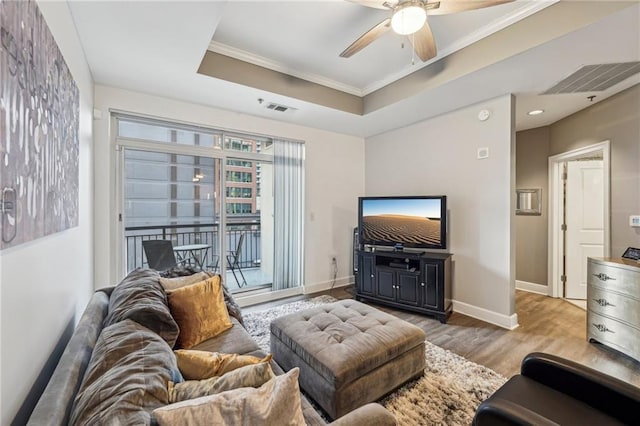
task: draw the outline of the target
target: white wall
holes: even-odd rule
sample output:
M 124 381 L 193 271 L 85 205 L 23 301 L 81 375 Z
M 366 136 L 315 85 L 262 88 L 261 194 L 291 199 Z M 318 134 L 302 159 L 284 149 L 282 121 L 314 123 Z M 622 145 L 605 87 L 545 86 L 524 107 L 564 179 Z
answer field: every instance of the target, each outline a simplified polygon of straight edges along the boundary
M 449 215 L 449 252 L 453 254 L 453 288 L 454 310 L 509 328 L 515 327 L 517 320 L 515 313 L 514 266 L 514 145 L 513 119 L 514 101 L 508 95 L 367 139 L 365 143 L 365 186 L 367 195 L 447 195 Z M 493 115 L 486 121 L 478 121 L 477 114 L 482 109 L 488 109 Z M 489 158 L 477 160 L 477 150 L 482 147 L 489 148 Z
M 71 71 L 80 91 L 80 95 L 79 226 L 74 228 L 23 244 L 0 252 L 1 276 L 1 402 L 2 406 L 0 424 L 8 424 L 15 419 L 18 424 L 24 423 L 25 409 L 31 408 L 31 391 L 39 376 L 47 380 L 52 371 L 50 363 L 43 373 L 43 367 L 52 353 L 60 349 L 60 340 L 70 337 L 64 334 L 76 323 L 84 309 L 93 290 L 93 172 L 92 131 L 93 81 L 75 30 L 66 2 L 46 2 L 38 2 L 42 13 Z M 25 398 L 29 400 L 21 410 Z
M 114 221 L 115 215 L 116 153 L 111 144 L 109 110 L 116 110 L 203 125 L 306 141 L 306 157 L 305 286 L 324 287 L 331 282 L 331 255 L 337 256 L 339 268 L 338 277 L 347 282 L 351 273 L 351 229 L 357 224 L 357 199 L 364 191 L 364 140 L 360 138 L 242 114 L 116 88 L 95 85 L 95 107 L 103 112 L 103 119 L 95 121 L 95 171 L 96 175 L 95 220 L 95 287 L 116 284 L 120 278 L 116 269 L 116 234 L 118 230 Z

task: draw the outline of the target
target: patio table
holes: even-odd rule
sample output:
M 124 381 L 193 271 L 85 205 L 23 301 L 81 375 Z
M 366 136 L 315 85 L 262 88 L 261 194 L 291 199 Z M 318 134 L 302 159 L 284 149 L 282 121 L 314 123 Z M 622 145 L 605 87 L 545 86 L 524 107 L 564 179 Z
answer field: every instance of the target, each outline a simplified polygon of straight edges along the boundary
M 179 262 L 183 262 L 192 265 L 192 261 L 199 269 L 204 269 L 203 265 L 208 253 L 208 250 L 212 247 L 207 244 L 187 244 L 189 245 L 174 246 L 173 249 Z

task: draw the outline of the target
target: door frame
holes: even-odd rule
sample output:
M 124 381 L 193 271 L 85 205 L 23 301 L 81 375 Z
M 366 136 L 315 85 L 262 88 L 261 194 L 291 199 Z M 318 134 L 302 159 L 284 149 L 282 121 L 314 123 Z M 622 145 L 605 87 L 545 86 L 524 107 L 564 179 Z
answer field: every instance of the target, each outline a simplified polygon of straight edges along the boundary
M 564 208 L 562 184 L 563 164 L 568 161 L 576 160 L 601 151 L 603 157 L 604 199 L 604 257 L 610 256 L 610 140 L 602 142 L 549 157 L 548 171 L 549 175 L 549 208 L 548 243 L 548 269 L 549 295 L 556 298 L 563 297 L 563 284 L 561 280 L 564 251 L 564 235 L 561 229 Z

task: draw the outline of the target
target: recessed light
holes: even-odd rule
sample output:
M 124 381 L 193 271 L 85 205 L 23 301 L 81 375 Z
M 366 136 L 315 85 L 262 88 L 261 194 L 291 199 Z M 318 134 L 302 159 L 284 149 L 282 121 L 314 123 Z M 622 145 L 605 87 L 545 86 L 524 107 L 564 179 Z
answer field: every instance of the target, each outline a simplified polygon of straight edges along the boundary
M 533 110 L 528 112 L 527 114 L 531 116 L 536 115 L 542 114 L 545 111 L 541 109 L 536 109 L 538 110 Z

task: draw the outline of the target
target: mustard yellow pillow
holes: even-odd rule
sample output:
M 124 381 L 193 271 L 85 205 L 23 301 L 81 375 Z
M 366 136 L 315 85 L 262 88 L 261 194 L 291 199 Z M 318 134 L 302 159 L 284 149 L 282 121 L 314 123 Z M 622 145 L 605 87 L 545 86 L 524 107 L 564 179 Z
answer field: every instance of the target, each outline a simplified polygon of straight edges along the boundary
M 185 350 L 184 349 L 174 351 L 177 361 L 178 367 L 185 380 L 200 380 L 223 375 L 228 372 L 244 366 L 271 361 L 272 355 L 270 354 L 263 358 L 247 355 L 229 354 L 196 350 Z
M 224 300 L 220 278 L 217 276 L 198 283 L 167 292 L 168 302 L 171 313 L 180 328 L 180 332 L 176 343 L 178 347 L 188 349 L 229 329 L 232 325 Z

